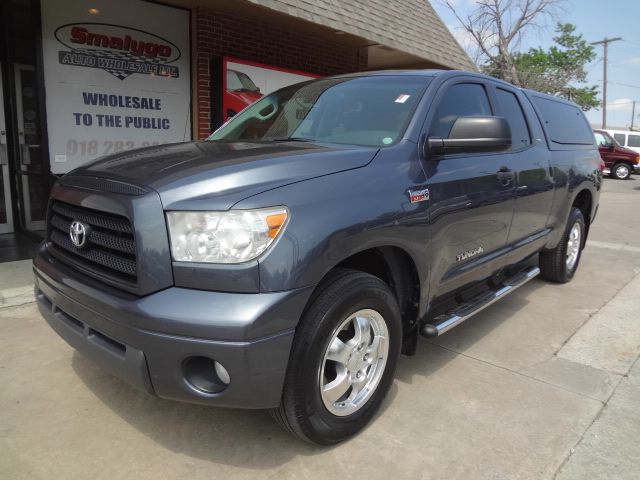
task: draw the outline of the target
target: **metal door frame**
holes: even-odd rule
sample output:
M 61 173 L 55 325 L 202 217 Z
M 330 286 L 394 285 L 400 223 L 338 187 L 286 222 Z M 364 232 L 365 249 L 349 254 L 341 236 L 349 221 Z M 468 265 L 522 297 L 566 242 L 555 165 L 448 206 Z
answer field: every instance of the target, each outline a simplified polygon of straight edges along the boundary
M 9 151 L 7 143 L 7 124 L 4 106 L 4 101 L 0 105 L 0 148 L 5 148 L 6 163 L 0 164 L 0 168 L 2 171 L 3 188 L 7 221 L 6 223 L 0 223 L 0 234 L 5 233 L 11 233 L 14 231 L 13 212 L 10 177 L 9 172 Z M 2 78 L 2 66 L 0 63 L 0 93 L 4 100 L 4 92 Z
M 32 220 L 31 215 L 31 207 L 29 191 L 29 176 L 41 176 L 41 173 L 31 173 L 21 168 L 25 165 L 23 157 L 26 146 L 29 153 L 24 134 L 24 117 L 21 87 L 21 71 L 30 71 L 35 72 L 35 65 L 14 64 L 16 105 L 17 125 L 18 133 L 19 167 L 15 173 L 20 176 L 20 180 L 22 185 L 22 208 L 24 216 L 24 225 L 27 230 L 45 230 L 45 220 Z M 41 149 L 43 148 L 42 142 L 44 139 L 40 137 L 41 144 L 36 146 Z

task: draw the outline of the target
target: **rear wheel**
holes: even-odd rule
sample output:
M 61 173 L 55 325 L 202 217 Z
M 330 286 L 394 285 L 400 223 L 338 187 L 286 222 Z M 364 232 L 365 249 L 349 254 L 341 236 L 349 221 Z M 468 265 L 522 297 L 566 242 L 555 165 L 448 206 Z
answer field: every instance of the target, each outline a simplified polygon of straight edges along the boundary
M 350 270 L 343 270 L 319 287 L 319 292 L 307 310 L 296 332 L 280 406 L 271 413 L 279 424 L 292 433 L 309 442 L 326 445 L 337 443 L 355 434 L 369 422 L 379 407 L 393 380 L 393 376 L 400 351 L 402 331 L 400 312 L 395 297 L 387 285 L 378 278 L 368 274 Z
M 628 179 L 631 175 L 631 168 L 628 164 L 624 163 L 616 163 L 611 170 L 611 176 L 616 179 L 623 180 Z
M 572 279 L 578 267 L 584 242 L 585 232 L 585 227 L 584 216 L 578 208 L 572 207 L 565 231 L 561 241 L 554 249 L 541 251 L 539 258 L 539 263 L 542 277 L 548 280 L 560 283 L 566 283 Z

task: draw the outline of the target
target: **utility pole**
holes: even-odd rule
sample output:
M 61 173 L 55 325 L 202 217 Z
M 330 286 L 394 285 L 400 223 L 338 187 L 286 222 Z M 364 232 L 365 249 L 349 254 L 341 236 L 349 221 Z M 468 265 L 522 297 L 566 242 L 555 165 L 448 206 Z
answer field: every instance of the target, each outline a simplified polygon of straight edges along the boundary
M 592 42 L 591 45 L 597 45 L 602 44 L 604 48 L 604 58 L 603 65 L 604 69 L 603 82 L 603 98 L 602 121 L 602 129 L 606 129 L 606 119 L 607 97 L 607 74 L 608 52 L 608 45 L 610 42 L 619 41 L 623 39 L 621 37 L 609 38 L 605 38 L 600 41 Z
M 634 99 L 632 107 L 631 123 L 630 130 L 633 130 L 634 126 L 635 109 L 636 105 L 636 101 Z

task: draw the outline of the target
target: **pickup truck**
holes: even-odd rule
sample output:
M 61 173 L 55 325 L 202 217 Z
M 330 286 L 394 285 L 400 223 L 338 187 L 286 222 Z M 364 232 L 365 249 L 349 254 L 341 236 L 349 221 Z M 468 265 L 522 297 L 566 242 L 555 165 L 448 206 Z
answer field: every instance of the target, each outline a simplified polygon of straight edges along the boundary
M 568 282 L 575 274 L 587 236 L 596 215 L 602 179 L 601 162 L 589 124 L 576 104 L 468 72 L 427 70 L 352 74 L 305 82 L 276 91 L 243 110 L 204 141 L 156 146 L 110 155 L 62 176 L 53 188 L 48 208 L 46 237 L 34 259 L 35 293 L 42 316 L 69 344 L 122 379 L 148 393 L 170 399 L 224 407 L 268 409 L 284 428 L 308 442 L 330 445 L 354 435 L 373 418 L 391 384 L 399 355 L 415 353 L 419 336 L 440 336 L 537 276 L 553 282 Z

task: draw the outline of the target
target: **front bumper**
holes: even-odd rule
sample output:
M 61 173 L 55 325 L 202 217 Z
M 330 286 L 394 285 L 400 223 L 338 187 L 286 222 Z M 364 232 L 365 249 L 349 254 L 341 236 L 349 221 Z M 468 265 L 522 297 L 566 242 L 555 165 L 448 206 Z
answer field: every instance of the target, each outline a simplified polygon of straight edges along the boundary
M 271 408 L 279 404 L 295 328 L 311 292 L 312 287 L 285 292 L 246 294 L 214 292 L 172 287 L 143 297 L 138 297 L 105 286 L 69 268 L 49 255 L 44 245 L 34 260 L 35 288 L 39 310 L 51 327 L 73 347 L 123 380 L 148 393 L 175 400 L 229 407 L 250 408 Z M 184 362 L 191 357 L 206 357 L 220 362 L 228 371 L 231 381 L 225 389 L 217 393 L 206 392 L 194 386 L 185 376 Z
M 640 163 L 635 165 L 633 167 L 633 173 L 640 174 Z

